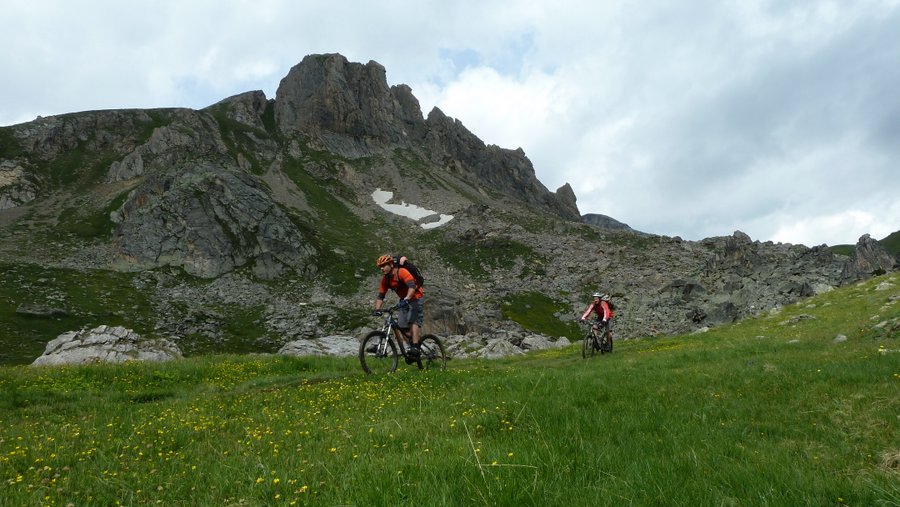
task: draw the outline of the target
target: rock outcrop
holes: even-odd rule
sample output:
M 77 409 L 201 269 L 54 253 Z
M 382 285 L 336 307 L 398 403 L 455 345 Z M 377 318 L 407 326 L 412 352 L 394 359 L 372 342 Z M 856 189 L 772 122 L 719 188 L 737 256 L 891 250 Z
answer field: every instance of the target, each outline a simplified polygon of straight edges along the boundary
M 884 274 L 897 268 L 900 261 L 889 254 L 882 245 L 868 234 L 866 234 L 860 237 L 855 247 L 854 253 L 850 261 L 846 265 L 842 275 L 845 280 L 854 280 L 865 279 Z
M 260 279 L 274 279 L 287 268 L 310 275 L 314 273 L 314 267 L 308 261 L 316 252 L 296 226 L 275 202 L 259 180 L 236 168 L 203 162 L 164 172 L 155 173 L 134 190 L 122 207 L 111 216 L 117 224 L 114 240 L 119 252 L 132 264 L 148 269 L 165 265 L 181 266 L 187 273 L 205 278 L 212 278 L 246 265 L 252 265 Z
M 606 229 L 636 232 L 628 225 L 608 216 L 600 214 L 586 214 L 581 217 L 583 222 L 591 225 L 595 225 Z
M 93 329 L 65 333 L 48 343 L 43 354 L 32 363 L 35 366 L 102 363 L 120 363 L 128 361 L 165 361 L 183 357 L 179 347 L 170 341 L 162 339 L 146 340 L 136 333 L 122 327 L 99 326 Z

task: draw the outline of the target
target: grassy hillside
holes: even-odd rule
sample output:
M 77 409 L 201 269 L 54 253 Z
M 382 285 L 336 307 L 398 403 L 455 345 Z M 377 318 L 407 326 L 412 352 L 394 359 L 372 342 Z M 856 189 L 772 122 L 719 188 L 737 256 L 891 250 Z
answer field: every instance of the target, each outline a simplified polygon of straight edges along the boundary
M 578 347 L 495 361 L 451 361 L 448 371 L 424 373 L 407 368 L 390 377 L 364 377 L 354 359 L 229 356 L 201 357 L 171 363 L 57 368 L 2 367 L 0 380 L 0 505 L 369 505 L 900 505 L 900 273 L 812 298 L 773 315 L 696 335 L 617 342 L 614 354 L 583 360 Z
M 896 255 L 900 254 L 900 230 L 891 234 L 883 239 L 878 241 L 887 249 L 887 251 L 896 256 Z
M 900 231 L 897 231 L 878 241 L 890 254 L 897 256 L 900 252 Z M 847 245 L 835 245 L 829 248 L 835 253 L 848 256 L 853 254 L 855 251 L 855 245 L 845 244 Z

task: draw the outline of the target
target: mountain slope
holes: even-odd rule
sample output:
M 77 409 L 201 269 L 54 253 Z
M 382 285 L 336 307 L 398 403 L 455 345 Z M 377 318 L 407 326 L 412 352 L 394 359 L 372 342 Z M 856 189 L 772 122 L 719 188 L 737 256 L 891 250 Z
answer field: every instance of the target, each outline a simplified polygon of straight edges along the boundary
M 876 242 L 862 239 L 851 256 L 836 255 L 825 247 L 760 243 L 741 233 L 694 242 L 584 224 L 568 184 L 552 193 L 539 182 L 525 153 L 487 144 L 436 108 L 424 118 L 408 86 L 387 86 L 384 68 L 375 62 L 360 65 L 335 55 L 309 55 L 282 79 L 274 100 L 257 91 L 240 94 L 201 110 L 179 109 L 90 111 L 50 117 L 0 129 L 0 272 L 3 281 L 1 331 L 28 356 L 57 333 L 88 325 L 121 324 L 151 336 L 172 338 L 188 353 L 223 350 L 272 350 L 289 340 L 339 332 L 357 333 L 365 326 L 378 278 L 373 259 L 385 252 L 409 254 L 427 274 L 426 328 L 438 334 L 500 335 L 515 342 L 528 322 L 512 317 L 531 311 L 549 319 L 540 328 L 559 336 L 578 333 L 572 321 L 596 289 L 613 291 L 619 307 L 618 332 L 624 337 L 679 332 L 731 322 L 895 267 Z M 375 198 L 377 189 L 393 194 L 393 204 L 412 204 L 435 214 L 418 220 L 389 213 Z M 431 229 L 439 215 L 453 218 Z

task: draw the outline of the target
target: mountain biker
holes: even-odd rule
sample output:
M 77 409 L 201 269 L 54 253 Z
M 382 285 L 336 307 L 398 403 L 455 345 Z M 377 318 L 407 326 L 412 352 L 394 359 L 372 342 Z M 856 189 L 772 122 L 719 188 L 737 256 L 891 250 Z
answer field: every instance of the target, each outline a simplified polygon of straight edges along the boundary
M 584 324 L 592 312 L 596 315 L 596 319 L 603 331 L 610 331 L 609 338 L 610 342 L 608 348 L 611 348 L 612 343 L 611 320 L 614 316 L 614 312 L 610 309 L 609 302 L 611 298 L 608 293 L 602 293 L 598 291 L 592 294 L 592 301 L 584 312 L 580 320 Z
M 400 299 L 398 303 L 398 317 L 399 329 L 395 329 L 397 339 L 401 341 L 400 328 L 405 332 L 411 329 L 410 346 L 409 353 L 414 356 L 418 355 L 420 351 L 420 336 L 424 318 L 422 302 L 423 292 L 422 287 L 416 283 L 415 277 L 405 268 L 401 266 L 395 266 L 393 257 L 389 255 L 382 255 L 377 259 L 376 264 L 383 274 L 377 296 L 374 305 L 373 315 L 382 315 L 381 311 L 387 291 L 392 288 Z

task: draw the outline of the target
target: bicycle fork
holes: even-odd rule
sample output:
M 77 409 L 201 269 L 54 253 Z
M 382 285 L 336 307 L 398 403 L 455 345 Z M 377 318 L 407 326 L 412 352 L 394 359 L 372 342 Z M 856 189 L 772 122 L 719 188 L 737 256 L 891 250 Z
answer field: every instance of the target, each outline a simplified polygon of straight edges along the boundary
M 383 335 L 379 341 L 376 347 L 375 352 L 377 357 L 388 357 L 388 352 L 389 342 L 391 339 L 391 334 L 392 330 L 390 325 L 383 331 Z

